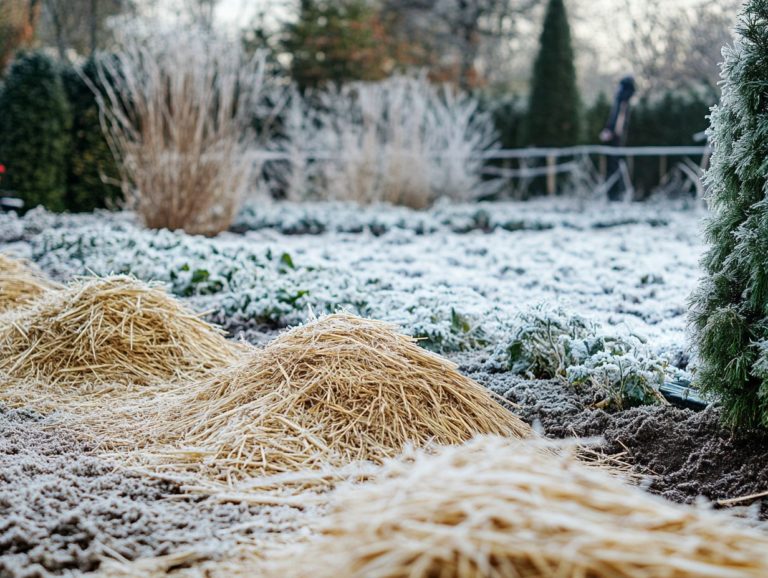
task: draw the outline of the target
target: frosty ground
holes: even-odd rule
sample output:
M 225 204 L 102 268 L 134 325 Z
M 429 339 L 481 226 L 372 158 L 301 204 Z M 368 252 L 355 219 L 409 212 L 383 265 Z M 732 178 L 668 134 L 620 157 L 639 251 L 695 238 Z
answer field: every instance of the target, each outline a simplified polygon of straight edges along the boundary
M 682 374 L 694 370 L 686 339 L 687 300 L 700 275 L 702 209 L 678 204 L 616 205 L 549 201 L 545 203 L 441 206 L 424 213 L 383 206 L 362 210 L 346 205 L 247 205 L 231 232 L 214 239 L 140 229 L 130 214 L 54 215 L 34 210 L 23 218 L 0 214 L 0 250 L 32 259 L 49 275 L 64 282 L 78 275 L 124 273 L 161 284 L 237 337 L 262 345 L 284 328 L 318 314 L 343 309 L 392 322 L 430 348 L 454 359 L 465 373 L 513 403 L 512 409 L 552 437 L 603 437 L 602 449 L 623 459 L 648 478 L 643 487 L 678 502 L 735 498 L 766 490 L 768 451 L 765 437 L 748 433 L 737 436 L 719 426 L 716 406 L 700 413 L 663 406 L 595 409 L 604 392 L 569 384 L 564 379 L 543 380 L 513 373 L 495 360 L 519 324 L 520 314 L 542 306 L 593 321 L 597 332 L 634 337 L 644 356 L 656 358 Z M 293 524 L 290 511 L 218 504 L 206 499 L 184 499 L 175 483 L 124 470 L 94 454 L 87 444 L 56 431 L 56 418 L 7 408 L 0 415 L 0 575 L 32 576 L 96 570 L 102 557 L 132 558 L 168 554 L 193 544 L 214 551 L 258 534 L 265 518 Z M 763 519 L 767 513 L 759 501 L 746 501 L 739 513 Z

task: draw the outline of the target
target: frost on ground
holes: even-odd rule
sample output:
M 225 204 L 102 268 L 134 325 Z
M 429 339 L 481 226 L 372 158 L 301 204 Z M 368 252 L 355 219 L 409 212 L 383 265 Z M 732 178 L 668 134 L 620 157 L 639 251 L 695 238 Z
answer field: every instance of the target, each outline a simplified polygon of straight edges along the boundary
M 277 328 L 302 322 L 311 311 L 319 314 L 343 308 L 367 316 L 393 321 L 433 350 L 445 352 L 494 346 L 515 328 L 517 314 L 543 302 L 593 320 L 610 333 L 638 336 L 653 352 L 685 366 L 685 316 L 687 298 L 698 277 L 700 211 L 653 205 L 624 206 L 593 204 L 584 207 L 562 202 L 547 204 L 448 205 L 424 213 L 389 207 L 367 208 L 354 213 L 348 205 L 269 205 L 246 208 L 239 222 L 244 235 L 228 234 L 212 239 L 137 229 L 127 215 L 57 216 L 35 212 L 13 223 L 20 244 L 42 268 L 60 280 L 83 274 L 131 273 L 142 279 L 159 281 L 232 331 L 257 327 Z M 298 232 L 325 231 L 322 235 L 295 235 L 297 221 L 322 224 Z
M 46 418 L 21 410 L 9 410 L 0 407 L 0 576 L 11 578 L 35 578 L 56 575 L 74 575 L 98 569 L 104 558 L 132 559 L 159 556 L 194 546 L 197 550 L 224 551 L 236 544 L 295 523 L 296 510 L 278 507 L 259 507 L 217 503 L 210 499 L 193 499 L 181 496 L 181 488 L 174 483 L 127 472 L 89 454 L 90 448 L 54 427 Z

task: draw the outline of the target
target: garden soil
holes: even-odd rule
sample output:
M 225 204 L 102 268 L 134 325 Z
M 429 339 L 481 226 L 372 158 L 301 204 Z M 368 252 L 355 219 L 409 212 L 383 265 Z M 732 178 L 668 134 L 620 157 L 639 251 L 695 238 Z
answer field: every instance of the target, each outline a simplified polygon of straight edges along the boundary
M 514 410 L 526 421 L 550 438 L 603 438 L 598 447 L 607 455 L 618 455 L 643 477 L 644 488 L 675 502 L 692 504 L 703 499 L 714 502 L 750 496 L 768 491 L 768 434 L 756 431 L 735 432 L 722 425 L 719 408 L 712 407 L 700 412 L 668 406 L 649 406 L 611 412 L 593 408 L 601 397 L 592 391 L 578 391 L 557 381 L 531 381 L 506 373 L 488 373 L 483 370 L 482 354 L 455 356 L 464 373 L 482 383 L 514 405 Z M 768 520 L 768 497 L 737 502 L 739 513 L 764 521 Z

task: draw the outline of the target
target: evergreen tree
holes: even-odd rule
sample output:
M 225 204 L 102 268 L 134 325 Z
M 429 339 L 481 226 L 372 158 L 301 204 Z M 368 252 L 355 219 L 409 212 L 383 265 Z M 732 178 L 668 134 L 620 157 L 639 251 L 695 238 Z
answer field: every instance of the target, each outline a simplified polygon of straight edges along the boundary
M 91 211 L 96 208 L 112 207 L 119 197 L 121 192 L 118 186 L 111 184 L 119 179 L 118 169 L 100 124 L 99 110 L 95 95 L 83 77 L 89 80 L 98 89 L 100 81 L 94 60 L 90 58 L 79 73 L 73 68 L 68 68 L 63 75 L 64 84 L 72 113 L 72 142 L 68 163 L 67 190 L 67 208 L 73 211 Z
M 0 99 L 0 161 L 7 167 L 3 187 L 11 190 L 24 200 L 27 209 L 41 204 L 51 210 L 58 211 L 65 209 L 66 178 L 70 141 L 71 115 L 57 65 L 51 59 L 40 53 L 21 54 L 11 66 Z
M 580 103 L 570 29 L 564 0 L 549 0 L 540 41 L 540 48 L 534 65 L 530 96 L 527 124 L 527 140 L 530 145 L 553 147 L 569 146 L 577 144 L 580 139 Z
M 292 55 L 291 68 L 292 77 L 302 90 L 319 86 L 327 82 L 339 84 L 347 81 L 362 80 L 379 80 L 387 76 L 389 56 L 388 42 L 377 12 L 366 0 L 301 0 L 298 22 L 286 27 L 283 48 Z
M 707 224 L 706 234 L 710 247 L 703 261 L 706 276 L 692 297 L 691 319 L 699 357 L 698 382 L 704 391 L 718 394 L 722 400 L 725 418 L 729 423 L 750 426 L 768 426 L 768 163 L 768 12 L 768 0 L 750 0 L 744 8 L 737 31 L 739 38 L 734 47 L 728 49 L 723 67 L 724 84 L 721 103 L 712 111 L 710 137 L 714 147 L 711 168 L 706 176 L 711 214 Z

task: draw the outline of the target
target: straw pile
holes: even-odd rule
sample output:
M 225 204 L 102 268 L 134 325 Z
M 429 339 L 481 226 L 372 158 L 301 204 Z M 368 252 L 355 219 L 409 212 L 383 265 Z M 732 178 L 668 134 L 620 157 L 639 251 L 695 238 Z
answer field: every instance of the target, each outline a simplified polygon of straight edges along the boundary
M 17 311 L 0 326 L 0 371 L 12 379 L 40 381 L 48 385 L 115 384 L 146 384 L 197 378 L 211 370 L 231 363 L 236 359 L 240 349 L 237 345 L 227 341 L 219 330 L 203 321 L 162 290 L 127 277 L 116 276 L 102 279 L 79 280 L 60 291 L 45 293 L 27 307 Z
M 442 448 L 435 454 L 418 453 L 386 464 L 379 480 L 357 487 L 340 487 L 319 535 L 305 547 L 292 549 L 280 555 L 269 575 L 299 578 L 557 578 L 763 578 L 768 575 L 768 538 L 756 531 L 737 526 L 734 520 L 718 513 L 674 505 L 622 483 L 600 471 L 583 467 L 569 458 L 538 451 L 537 444 L 492 438 L 478 438 L 465 446 Z M 249 575 L 250 569 L 242 568 L 240 576 Z
M 24 262 L 0 253 L 0 314 L 29 304 L 46 291 L 61 288 L 57 284 L 47 279 L 39 272 Z
M 172 454 L 174 459 L 195 463 L 204 454 L 191 448 L 203 448 L 208 461 L 226 481 L 246 475 L 273 475 L 316 467 L 338 467 L 361 459 L 376 462 L 399 454 L 407 443 L 459 444 L 482 432 L 518 438 L 529 435 L 529 427 L 500 405 L 485 388 L 460 374 L 452 363 L 419 347 L 412 338 L 399 334 L 389 324 L 338 313 L 288 331 L 264 348 L 244 357 L 238 365 L 198 384 L 193 398 L 180 401 L 177 414 L 161 419 L 163 432 L 154 429 L 146 433 L 149 439 L 168 439 L 168 425 L 181 435 L 180 450 Z

